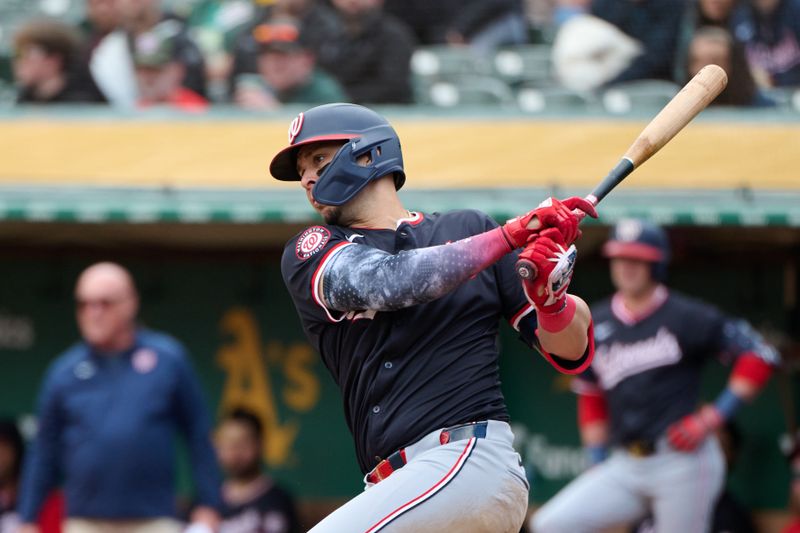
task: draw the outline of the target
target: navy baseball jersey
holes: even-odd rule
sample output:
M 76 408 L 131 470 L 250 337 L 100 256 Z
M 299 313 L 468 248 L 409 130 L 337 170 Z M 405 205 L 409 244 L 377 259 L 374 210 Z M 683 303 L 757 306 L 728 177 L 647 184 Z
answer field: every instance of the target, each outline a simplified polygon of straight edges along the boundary
M 225 502 L 222 511 L 222 521 L 219 528 L 219 533 L 296 533 L 301 530 L 297 517 L 292 496 L 267 477 L 248 500 L 235 503 Z
M 317 290 L 318 282 L 327 262 L 343 247 L 352 245 L 373 247 L 392 254 L 402 251 L 444 244 L 475 235 L 496 227 L 496 223 L 484 214 L 473 211 L 457 211 L 444 214 L 416 214 L 400 221 L 396 230 L 379 230 L 333 226 L 313 226 L 289 241 L 282 257 L 282 272 L 310 343 L 316 348 L 342 392 L 346 421 L 353 436 L 360 468 L 366 473 L 389 454 L 439 428 L 474 421 L 490 419 L 508 421 L 508 416 L 498 376 L 498 330 L 500 317 L 507 318 L 529 344 L 535 345 L 535 313 L 525 297 L 514 269 L 515 254 L 509 254 L 462 285 L 439 299 L 393 311 L 338 312 L 326 308 Z M 562 361 L 554 357 L 553 364 L 569 369 L 573 361 Z
M 622 444 L 636 440 L 655 441 L 670 424 L 693 412 L 698 405 L 703 365 L 711 358 L 718 357 L 726 363 L 746 352 L 768 353 L 758 335 L 744 321 L 731 319 L 710 305 L 660 286 L 655 295 L 654 302 L 648 313 L 633 318 L 623 306 L 620 298 L 616 296 L 592 306 L 592 313 L 595 324 L 595 357 L 590 367 L 577 380 L 575 386 L 577 392 L 585 394 L 602 391 L 608 402 L 612 444 Z

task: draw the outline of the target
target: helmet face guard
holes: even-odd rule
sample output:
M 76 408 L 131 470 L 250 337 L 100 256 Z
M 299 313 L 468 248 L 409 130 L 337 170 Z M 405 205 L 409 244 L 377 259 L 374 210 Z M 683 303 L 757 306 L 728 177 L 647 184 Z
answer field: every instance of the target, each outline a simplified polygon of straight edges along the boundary
M 401 188 L 405 180 L 400 142 L 395 131 L 384 118 L 368 108 L 353 104 L 325 104 L 299 114 L 292 122 L 289 129 L 289 145 L 275 156 L 270 165 L 270 173 L 277 179 L 287 181 L 297 181 L 301 179 L 296 168 L 297 151 L 303 146 L 321 142 L 340 141 L 344 144 L 332 159 L 322 170 L 312 192 L 313 199 L 320 204 L 338 206 L 348 202 L 370 182 L 390 174 L 394 176 L 396 189 Z M 358 165 L 358 158 L 369 153 L 369 159 L 366 165 Z
M 403 185 L 405 178 L 399 141 L 393 129 L 387 125 L 373 128 L 344 144 L 322 171 L 312 191 L 313 199 L 321 204 L 336 206 L 343 205 L 357 195 L 369 182 L 390 174 L 394 176 L 396 189 Z M 367 154 L 369 159 L 366 165 L 360 165 L 357 160 Z

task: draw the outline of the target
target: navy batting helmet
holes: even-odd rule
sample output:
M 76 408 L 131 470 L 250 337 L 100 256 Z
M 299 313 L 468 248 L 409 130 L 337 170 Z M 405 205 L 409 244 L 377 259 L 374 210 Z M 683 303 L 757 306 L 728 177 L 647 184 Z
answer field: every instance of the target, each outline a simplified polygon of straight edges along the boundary
M 622 219 L 613 228 L 609 239 L 603 247 L 603 256 L 610 258 L 627 258 L 645 261 L 653 264 L 653 278 L 659 281 L 665 281 L 667 273 L 667 267 L 670 257 L 670 246 L 666 232 L 661 228 L 647 221 L 635 219 Z
M 390 174 L 394 175 L 395 187 L 400 190 L 405 181 L 400 143 L 398 136 L 386 119 L 366 107 L 345 103 L 336 103 L 318 106 L 298 115 L 289 126 L 289 146 L 280 151 L 273 159 L 270 165 L 270 173 L 277 179 L 287 181 L 297 181 L 301 179 L 296 168 L 297 152 L 301 146 L 318 142 L 341 140 L 344 144 L 322 171 L 312 191 L 313 199 L 321 204 L 339 206 L 350 200 L 371 181 Z M 364 154 L 370 154 L 371 161 L 365 166 L 359 165 L 357 159 Z

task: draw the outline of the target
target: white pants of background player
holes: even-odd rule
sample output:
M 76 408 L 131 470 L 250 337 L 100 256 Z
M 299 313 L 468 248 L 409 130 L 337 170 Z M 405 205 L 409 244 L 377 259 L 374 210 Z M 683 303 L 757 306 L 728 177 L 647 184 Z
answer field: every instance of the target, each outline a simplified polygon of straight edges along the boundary
M 489 420 L 486 437 L 460 440 L 441 445 L 439 441 L 440 431 L 432 432 L 405 449 L 408 463 L 377 484 L 367 484 L 365 491 L 335 511 L 312 529 L 309 533 L 388 533 L 409 532 L 418 533 L 452 531 L 468 533 L 517 533 L 524 521 L 528 502 L 528 485 L 519 456 L 512 446 L 513 436 L 508 423 Z
M 530 525 L 534 533 L 585 533 L 601 531 L 612 526 L 636 524 L 652 513 L 657 533 L 705 533 L 709 528 L 715 504 L 724 482 L 725 468 L 724 458 L 716 437 L 710 437 L 693 453 L 684 453 L 671 449 L 664 439 L 657 443 L 656 454 L 638 458 L 622 450 L 615 451 L 610 458 L 585 472 L 556 495 L 531 518 Z

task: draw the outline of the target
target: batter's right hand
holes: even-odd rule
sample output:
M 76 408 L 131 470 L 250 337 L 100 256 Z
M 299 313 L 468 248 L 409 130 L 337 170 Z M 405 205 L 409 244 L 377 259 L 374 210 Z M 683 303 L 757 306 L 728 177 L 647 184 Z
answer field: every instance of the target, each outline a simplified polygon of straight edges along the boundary
M 520 260 L 530 261 L 535 267 L 537 274 L 533 279 L 522 279 L 523 289 L 528 300 L 538 311 L 550 314 L 559 312 L 565 305 L 566 293 L 573 274 L 577 251 L 574 245 L 567 245 L 556 238 L 553 228 L 544 230 L 542 234 L 527 246 L 519 256 Z
M 523 215 L 507 221 L 502 227 L 503 233 L 513 249 L 522 248 L 535 237 L 546 232 L 555 240 L 562 242 L 568 247 L 579 237 L 581 233 L 578 227 L 581 218 L 585 215 L 597 218 L 596 210 L 590 202 L 580 197 L 571 197 L 563 201 L 550 197 L 544 201 L 535 209 Z M 553 230 L 559 232 L 557 236 L 546 230 Z

